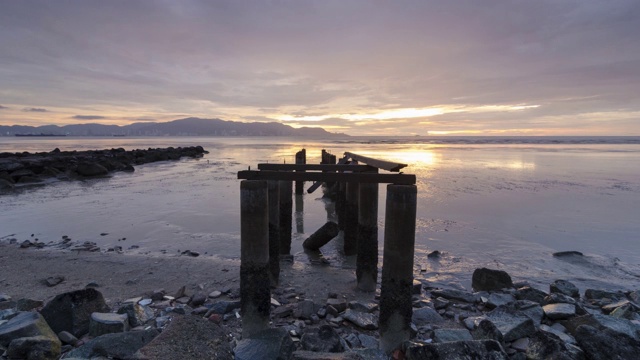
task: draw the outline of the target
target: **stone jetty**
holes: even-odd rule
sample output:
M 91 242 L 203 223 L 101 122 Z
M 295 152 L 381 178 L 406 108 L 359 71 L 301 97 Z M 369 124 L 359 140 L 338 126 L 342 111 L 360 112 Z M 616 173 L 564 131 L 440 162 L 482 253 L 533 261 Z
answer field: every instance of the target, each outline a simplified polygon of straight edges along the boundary
M 110 173 L 118 171 L 135 171 L 134 166 L 159 161 L 178 160 L 183 157 L 198 158 L 207 153 L 202 146 L 193 146 L 191 147 L 178 147 L 138 149 L 128 151 L 122 148 L 115 148 L 103 150 L 77 151 L 61 151 L 57 148 L 49 152 L 42 152 L 0 153 L 0 193 L 9 191 L 17 186 L 29 184 L 39 184 L 51 179 L 58 180 L 77 180 L 92 177 L 106 176 Z

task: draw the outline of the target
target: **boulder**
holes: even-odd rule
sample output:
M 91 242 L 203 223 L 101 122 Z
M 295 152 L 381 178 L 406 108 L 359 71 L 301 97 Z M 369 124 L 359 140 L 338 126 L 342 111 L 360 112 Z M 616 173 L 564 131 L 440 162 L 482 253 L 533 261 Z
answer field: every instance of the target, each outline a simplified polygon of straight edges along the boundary
M 494 340 L 503 343 L 503 336 L 499 329 L 489 320 L 485 319 L 481 319 L 475 328 L 471 332 L 473 340 Z
M 291 358 L 295 346 L 289 335 L 288 331 L 282 328 L 271 328 L 260 331 L 249 338 L 243 339 L 239 341 L 235 349 L 235 360 L 271 359 L 276 360 L 286 360 Z
M 493 340 L 475 340 L 471 341 L 461 341 L 440 343 L 426 344 L 423 345 L 413 344 L 407 347 L 405 353 L 406 360 L 419 360 L 430 359 L 435 360 L 458 359 L 476 359 L 499 360 L 507 360 L 509 358 L 500 344 Z
M 608 329 L 600 330 L 588 325 L 580 325 L 577 329 L 575 335 L 576 340 L 587 356 L 588 359 L 593 360 L 628 359 L 638 359 L 638 349 L 640 349 L 640 341 L 625 334 Z
M 328 352 L 333 353 L 345 351 L 340 337 L 332 327 L 328 325 L 322 325 L 321 327 L 306 329 L 300 341 L 303 350 L 318 352 Z
M 569 333 L 576 337 L 577 328 L 582 325 L 588 325 L 599 330 L 608 330 L 626 335 L 627 336 L 640 341 L 640 325 L 628 320 L 600 314 L 594 314 L 590 315 L 586 315 L 572 318 L 562 323 L 567 329 Z
M 344 319 L 363 329 L 368 330 L 376 330 L 378 327 L 378 318 L 376 315 L 352 310 L 348 308 L 342 316 Z
M 88 177 L 95 176 L 100 176 L 108 174 L 108 169 L 101 165 L 97 163 L 87 162 L 82 162 L 77 165 L 76 171 L 79 175 Z
M 293 316 L 300 319 L 307 320 L 312 318 L 310 317 L 316 313 L 314 301 L 310 300 L 303 300 L 296 304 L 293 311 Z
M 61 342 L 56 338 L 54 339 L 48 336 L 34 336 L 32 337 L 25 337 L 13 339 L 10 343 L 7 350 L 7 358 L 12 359 L 45 360 L 55 360 L 60 357 L 61 349 Z
M 487 320 L 493 323 L 495 326 L 501 333 L 505 342 L 509 342 L 532 334 L 537 330 L 532 319 L 520 311 L 501 308 L 497 308 L 487 314 Z
M 541 304 L 543 303 L 545 298 L 548 294 L 543 291 L 528 286 L 517 289 L 515 295 L 516 299 L 521 300 L 526 300 L 535 302 Z
M 564 280 L 556 280 L 550 284 L 550 293 L 558 293 L 569 296 L 575 298 L 580 298 L 579 290 L 574 284 L 568 281 Z
M 154 339 L 160 333 L 155 329 L 150 329 L 141 331 L 134 331 L 123 333 L 113 333 L 100 336 L 90 340 L 80 347 L 69 352 L 66 356 L 68 358 L 88 358 L 101 357 L 123 359 L 131 359 L 135 353 Z
M 561 303 L 549 304 L 542 307 L 546 317 L 552 320 L 558 320 L 567 319 L 576 315 L 576 306 L 572 304 Z
M 567 344 L 554 334 L 543 331 L 539 331 L 529 336 L 529 344 L 526 350 L 527 359 L 533 359 L 574 360 L 584 360 L 585 358 L 582 350 L 570 344 Z
M 226 332 L 218 325 L 212 322 L 197 316 L 185 315 L 187 316 L 176 315 L 169 324 L 162 332 L 136 353 L 136 358 L 147 359 L 180 360 L 187 358 L 212 359 L 229 360 L 233 359 L 232 351 L 228 341 Z M 130 334 L 136 332 L 130 332 L 125 334 Z
M 508 293 L 491 293 L 484 304 L 491 309 L 501 306 L 507 305 L 517 300 L 514 296 Z
M 500 270 L 496 270 L 485 268 L 479 268 L 474 271 L 472 277 L 472 288 L 476 291 L 494 291 L 506 288 L 513 288 L 513 283 L 511 277 L 507 272 Z
M 91 314 L 89 330 L 89 335 L 92 337 L 97 337 L 106 334 L 124 332 L 129 330 L 129 322 L 127 314 L 105 313 L 96 313 Z
M 431 308 L 427 307 L 422 308 L 414 310 L 412 316 L 412 322 L 418 327 L 433 324 L 440 324 L 445 321 L 437 311 Z
M 46 304 L 40 312 L 55 333 L 63 331 L 67 331 L 78 337 L 88 333 L 91 314 L 95 312 L 108 312 L 109 308 L 106 304 L 103 295 L 97 290 L 93 288 L 84 289 L 60 294 Z
M 378 304 L 373 302 L 369 302 L 351 301 L 348 305 L 349 308 L 354 310 L 357 311 L 371 313 L 377 310 L 378 310 L 379 306 Z
M 0 346 L 7 348 L 12 340 L 20 338 L 40 337 L 43 336 L 50 339 L 54 342 L 58 342 L 58 348 L 60 345 L 60 341 L 42 316 L 36 312 L 21 312 L 19 314 L 0 326 Z

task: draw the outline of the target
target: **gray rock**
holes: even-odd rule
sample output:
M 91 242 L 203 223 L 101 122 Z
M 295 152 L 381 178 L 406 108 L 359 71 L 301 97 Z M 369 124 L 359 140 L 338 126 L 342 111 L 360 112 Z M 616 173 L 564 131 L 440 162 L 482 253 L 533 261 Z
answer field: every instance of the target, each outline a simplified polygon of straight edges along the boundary
M 52 277 L 45 278 L 43 282 L 49 287 L 52 287 L 57 285 L 61 283 L 65 280 L 65 277 L 63 276 L 52 276 Z
M 96 163 L 82 162 L 77 165 L 76 171 L 79 175 L 84 176 L 99 176 L 108 174 L 108 169 L 101 165 Z
M 573 360 L 585 360 L 583 352 L 578 348 L 570 344 L 567 344 L 554 334 L 542 331 L 538 331 L 529 337 L 529 343 L 526 350 L 527 359 L 534 359 Z
M 623 306 L 629 305 L 636 309 L 638 308 L 638 307 L 628 300 L 624 300 L 618 301 L 613 303 L 602 306 L 602 310 L 606 313 L 610 313 L 616 309 Z
M 90 315 L 94 312 L 108 312 L 109 308 L 106 304 L 102 295 L 99 291 L 93 288 L 84 289 L 60 294 L 46 304 L 40 312 L 55 333 L 63 331 L 67 331 L 78 337 L 86 334 L 89 330 Z
M 207 297 L 214 299 L 220 297 L 222 294 L 222 292 L 215 290 L 217 291 L 213 291 L 207 295 L 209 296 Z
M 555 304 L 549 304 L 542 307 L 546 317 L 552 320 L 558 320 L 567 319 L 576 315 L 576 309 L 575 305 L 571 304 L 561 303 Z
M 465 341 L 474 340 L 470 332 L 466 329 L 435 329 L 433 332 L 433 341 L 439 343 L 444 342 L 461 341 Z
M 584 256 L 583 253 L 582 253 L 578 251 L 562 251 L 560 252 L 556 252 L 552 254 L 555 257 L 561 258 L 568 257 L 580 257 Z
M 97 357 L 103 357 L 121 359 L 131 359 L 135 353 L 154 339 L 160 333 L 155 329 L 106 334 L 90 340 L 80 347 L 69 352 L 65 358 L 74 357 L 87 359 Z
M 274 360 L 288 360 L 292 355 L 295 345 L 289 336 L 288 331 L 282 328 L 270 328 L 257 333 L 250 338 L 246 338 L 239 341 L 235 349 L 235 360 L 273 359 Z
M 629 359 L 638 359 L 638 349 L 640 349 L 640 341 L 625 334 L 608 329 L 600 330 L 588 325 L 582 325 L 577 328 L 575 336 L 578 343 L 585 353 L 588 359 L 592 360 Z
M 545 298 L 548 294 L 543 291 L 527 286 L 528 287 L 518 288 L 515 294 L 516 299 L 521 300 L 526 300 L 535 302 L 539 304 L 543 303 Z
M 352 310 L 348 308 L 342 316 L 346 320 L 365 330 L 376 330 L 378 327 L 378 318 L 376 315 Z
M 464 341 L 428 344 L 421 345 L 415 344 L 408 346 L 405 352 L 405 358 L 408 360 L 420 360 L 431 359 L 435 360 L 462 359 L 508 360 L 509 359 L 502 346 L 498 342 L 491 340 L 476 340 L 472 341 Z
M 218 314 L 223 315 L 240 308 L 240 301 L 219 301 L 215 303 L 214 303 L 207 314 L 209 315 L 214 314 Z
M 298 303 L 297 303 L 293 311 L 294 317 L 305 320 L 311 319 L 311 316 L 315 314 L 315 303 L 311 300 L 304 300 Z
M 548 326 L 544 324 L 540 326 L 540 330 L 546 332 L 553 334 L 562 340 L 563 342 L 572 344 L 576 344 L 576 341 L 574 337 L 564 332 L 553 327 Z
M 19 338 L 25 338 L 43 336 L 51 339 L 51 340 L 60 344 L 58 338 L 41 315 L 36 312 L 21 312 L 19 314 L 0 326 L 0 346 L 7 348 L 12 340 Z
M 485 268 L 480 268 L 475 270 L 472 276 L 472 288 L 476 291 L 493 291 L 505 288 L 513 288 L 513 283 L 509 274 L 504 271 Z
M 9 320 L 19 314 L 19 312 L 14 308 L 10 308 L 5 310 L 0 310 L 0 320 Z
M 289 316 L 293 314 L 293 305 L 284 305 L 278 307 L 274 309 L 271 313 L 274 318 L 284 318 Z
M 358 334 L 358 340 L 359 338 L 361 344 L 363 348 L 377 349 L 379 345 L 379 343 L 378 339 L 373 336 L 368 335 L 364 334 Z
M 537 303 L 532 301 L 524 300 L 518 300 L 514 302 L 497 308 L 496 310 L 502 309 L 506 309 L 508 311 L 515 311 L 520 312 L 525 315 L 532 319 L 535 325 L 540 324 L 544 315 L 544 312 L 541 306 Z
M 96 313 L 91 314 L 89 330 L 89 335 L 92 337 L 97 337 L 106 334 L 124 332 L 129 330 L 129 322 L 127 314 L 103 313 Z
M 518 339 L 511 343 L 511 348 L 512 348 L 520 352 L 525 352 L 531 340 L 527 337 L 524 338 L 522 338 Z
M 640 317 L 638 314 L 638 307 L 632 304 L 634 303 L 631 303 L 615 308 L 609 315 L 613 317 L 618 318 L 633 320 L 637 319 Z
M 300 341 L 303 350 L 318 352 L 329 352 L 333 353 L 338 352 L 342 352 L 345 350 L 342 344 L 340 336 L 337 333 L 330 325 L 324 325 L 317 328 L 310 328 L 306 329 Z
M 515 311 L 502 308 L 498 308 L 487 314 L 487 320 L 493 323 L 503 336 L 504 341 L 509 342 L 533 334 L 536 330 L 533 320 L 520 311 Z
M 433 302 L 433 304 L 436 310 L 443 309 L 445 309 L 450 303 L 450 301 L 444 298 L 440 297 L 436 297 Z
M 494 340 L 503 343 L 503 336 L 499 329 L 489 320 L 485 319 L 481 319 L 478 323 L 472 330 L 471 333 L 474 340 Z
M 199 293 L 195 294 L 191 297 L 190 304 L 193 307 L 197 307 L 203 305 L 206 301 L 208 297 L 204 294 Z
M 79 339 L 72 334 L 66 331 L 63 331 L 58 334 L 58 337 L 62 343 L 71 345 L 75 346 Z
M 601 300 L 605 299 L 611 302 L 620 300 L 625 298 L 624 294 L 620 292 L 611 292 L 602 290 L 590 289 L 585 290 L 585 298 L 592 300 Z
M 564 280 L 556 280 L 550 284 L 550 293 L 558 293 L 575 298 L 580 298 L 579 290 L 574 284 L 568 281 Z
M 149 321 L 154 318 L 155 315 L 153 310 L 148 307 L 140 305 L 134 302 L 135 303 L 128 303 L 118 309 L 117 314 L 127 314 L 130 327 L 134 327 L 141 326 L 145 324 Z
M 420 295 L 422 292 L 422 287 L 423 287 L 421 282 L 415 279 L 414 279 L 412 283 L 412 295 Z
M 349 348 L 358 348 L 362 347 L 362 346 L 361 342 L 356 333 L 349 333 L 348 335 L 344 336 L 343 335 L 343 339 L 348 343 Z
M 432 295 L 442 297 L 446 299 L 452 300 L 456 300 L 469 303 L 476 303 L 481 301 L 479 295 L 475 294 L 466 291 L 451 289 L 437 289 L 431 291 Z
M 19 311 L 29 311 L 37 308 L 43 306 L 43 301 L 39 300 L 25 299 L 21 299 L 16 302 L 16 309 Z
M 336 309 L 339 314 L 347 309 L 347 304 L 346 300 L 342 299 L 328 298 L 326 304 L 327 306 L 331 306 L 335 308 Z
M 354 310 L 357 311 L 371 313 L 377 310 L 378 310 L 379 306 L 378 304 L 373 302 L 369 302 L 351 301 L 348 305 L 349 308 Z
M 6 179 L 0 178 L 0 191 L 5 191 L 13 189 L 15 186 L 15 185 L 7 180 Z
M 550 294 L 544 298 L 543 305 L 552 304 L 564 303 L 567 304 L 577 304 L 577 303 L 576 299 L 566 295 L 558 293 L 554 293 Z
M 511 294 L 505 293 L 491 293 L 487 299 L 486 304 L 488 308 L 492 309 L 497 307 L 506 305 L 516 301 L 515 297 Z
M 435 310 L 431 308 L 425 307 L 418 309 L 414 310 L 412 316 L 412 322 L 418 327 L 431 324 L 439 324 L 445 321 L 439 313 Z
M 607 315 L 597 314 L 593 314 L 591 315 L 586 315 L 572 318 L 563 323 L 563 324 L 567 329 L 570 334 L 577 338 L 576 335 L 577 328 L 582 325 L 588 325 L 599 330 L 603 330 L 607 329 L 627 336 L 640 341 L 640 325 L 636 324 L 629 320 L 616 318 Z
M 300 350 L 293 352 L 291 360 L 366 360 L 370 360 L 377 359 L 370 357 L 361 355 L 354 352 L 336 353 L 317 352 L 311 351 Z M 386 360 L 386 357 L 381 358 Z
M 59 358 L 61 351 L 61 343 L 57 338 L 53 339 L 47 336 L 34 336 L 32 337 L 24 337 L 13 339 L 10 343 L 7 350 L 7 358 L 12 359 L 46 360 L 54 360 Z

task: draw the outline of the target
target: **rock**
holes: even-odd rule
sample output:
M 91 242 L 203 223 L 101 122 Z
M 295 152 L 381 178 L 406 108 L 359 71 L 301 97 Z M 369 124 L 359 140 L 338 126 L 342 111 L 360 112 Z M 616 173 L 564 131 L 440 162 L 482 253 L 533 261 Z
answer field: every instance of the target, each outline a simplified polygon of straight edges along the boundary
M 150 299 L 153 301 L 159 301 L 163 300 L 165 295 L 166 295 L 166 291 L 163 289 L 155 289 L 150 295 Z
M 6 294 L 0 294 L 0 303 L 5 302 L 7 302 L 12 300 L 12 297 Z
M 420 295 L 422 292 L 422 283 L 419 281 L 414 279 L 412 283 L 412 295 Z
M 377 310 L 378 310 L 379 306 L 377 303 L 371 302 L 367 302 L 351 301 L 348 305 L 349 308 L 355 310 L 353 311 L 358 311 L 362 312 L 371 313 Z
M 214 323 L 196 316 L 185 316 L 175 315 L 168 326 L 155 338 L 136 353 L 137 358 L 146 359 L 180 360 L 188 358 L 229 360 L 233 359 L 232 351 L 228 341 L 226 332 L 218 325 Z
M 347 308 L 347 304 L 346 300 L 341 299 L 329 298 L 326 303 L 327 306 L 331 306 L 336 309 L 338 313 L 344 312 Z
M 193 315 L 205 315 L 209 310 L 210 309 L 204 306 L 200 306 L 192 310 L 191 313 Z M 214 314 L 217 315 L 219 314 Z
M 208 294 L 208 297 L 214 299 L 219 298 L 222 294 L 222 292 L 215 290 L 217 291 L 214 291 Z
M 638 319 L 638 307 L 632 304 L 634 303 L 628 303 L 630 304 L 623 305 L 614 309 L 609 315 L 616 318 L 628 319 L 631 320 Z
M 558 293 L 552 293 L 545 297 L 545 298 L 542 305 L 553 304 L 563 303 L 568 304 L 574 304 L 574 306 L 577 302 L 576 299 L 566 295 Z
M 208 313 L 207 312 L 207 316 L 213 314 L 218 314 L 223 315 L 240 308 L 240 301 L 218 301 L 212 305 Z
M 485 268 L 479 268 L 474 271 L 472 277 L 472 288 L 476 291 L 494 291 L 506 288 L 513 288 L 513 283 L 511 277 L 507 272 L 500 270 L 496 270 Z
M 58 334 L 58 337 L 62 343 L 67 344 L 74 346 L 75 346 L 79 339 L 72 334 L 66 331 L 63 331 Z
M 317 352 L 301 350 L 299 350 L 292 353 L 292 360 L 364 360 L 375 359 L 370 357 L 364 357 L 354 352 L 336 353 Z M 386 357 L 382 358 L 386 360 Z
M 135 303 L 128 303 L 118 309 L 117 314 L 125 314 L 127 315 L 130 327 L 134 327 L 141 326 L 145 324 L 152 319 L 155 315 L 153 310 L 145 306 L 142 306 L 134 302 Z
M 63 276 L 53 276 L 51 277 L 46 278 L 48 279 L 43 280 L 44 284 L 48 286 L 48 287 L 52 287 L 57 285 L 61 283 L 65 280 L 65 277 Z
M 10 308 L 5 310 L 0 310 L 0 320 L 9 320 L 19 314 L 19 311 L 16 310 L 15 307 Z
M 480 302 L 480 295 L 470 293 L 465 291 L 452 289 L 437 289 L 431 291 L 432 295 L 438 297 L 442 297 L 446 299 L 452 300 L 456 300 L 469 303 L 475 303 Z
M 540 324 L 544 316 L 544 312 L 542 308 L 538 303 L 526 300 L 516 300 L 518 301 L 501 306 L 495 309 L 504 309 L 508 311 L 516 311 L 521 313 L 527 316 L 533 320 L 534 324 Z
M 462 341 L 466 341 L 473 340 L 471 333 L 466 329 L 435 329 L 433 332 L 433 341 L 437 343 L 445 342 Z
M 295 345 L 289 336 L 288 331 L 282 328 L 271 328 L 259 332 L 255 334 L 250 338 L 243 339 L 239 341 L 235 349 L 235 360 L 271 359 L 284 360 L 291 358 Z
M 638 308 L 632 303 L 628 300 L 624 300 L 618 301 L 601 307 L 604 313 L 610 313 L 620 307 L 629 305 L 633 307 L 634 309 Z
M 421 345 L 415 344 L 408 346 L 405 352 L 405 358 L 408 360 L 420 360 L 431 359 L 436 360 L 459 359 L 475 359 L 508 360 L 509 358 L 500 344 L 493 340 L 474 340 L 472 341 L 463 341 L 440 343 L 427 344 Z
M 13 189 L 15 186 L 15 185 L 7 180 L 0 178 L 0 191 L 5 191 Z
M 106 334 L 90 340 L 80 347 L 69 352 L 65 358 L 81 358 L 86 359 L 100 357 L 122 359 L 131 359 L 136 352 L 154 339 L 160 333 L 155 329 L 148 329 L 150 330 L 134 331 L 130 332 Z
M 289 316 L 293 314 L 293 310 L 294 306 L 292 305 L 286 305 L 278 307 L 271 312 L 274 318 L 284 318 Z
M 59 358 L 61 351 L 61 343 L 57 338 L 53 339 L 47 336 L 34 336 L 32 337 L 24 337 L 13 339 L 10 343 L 7 350 L 7 358 L 12 359 L 46 360 L 54 360 Z
M 345 350 L 342 344 L 340 337 L 332 327 L 328 325 L 323 325 L 317 328 L 306 329 L 300 341 L 303 350 L 318 352 L 329 352 L 333 353 L 337 352 L 341 352 Z
M 574 284 L 568 281 L 564 280 L 556 280 L 550 284 L 550 293 L 558 293 L 569 296 L 575 298 L 580 298 L 579 290 Z
M 183 286 L 179 288 L 173 296 L 176 300 L 177 299 L 184 297 L 186 294 L 186 286 Z
M 79 175 L 88 177 L 93 176 L 100 176 L 108 174 L 108 169 L 98 163 L 82 162 L 77 165 L 76 171 Z
M 527 337 L 524 338 L 522 338 L 518 339 L 511 344 L 511 347 L 516 350 L 520 352 L 525 352 L 531 340 Z
M 624 294 L 620 292 L 611 292 L 602 290 L 590 289 L 585 290 L 585 298 L 592 300 L 601 300 L 605 299 L 611 302 L 620 300 L 625 298 Z
M 0 347 L 8 348 L 13 340 L 23 338 L 44 337 L 50 339 L 51 342 L 56 343 L 57 341 L 58 354 L 59 356 L 60 346 L 60 341 L 56 335 L 51 329 L 43 317 L 38 312 L 21 312 L 19 314 L 0 326 Z
M 432 259 L 436 259 L 440 258 L 441 254 L 441 252 L 437 250 L 430 252 L 427 256 L 427 258 Z
M 300 319 L 306 320 L 311 319 L 311 316 L 315 314 L 315 305 L 313 301 L 309 300 L 304 300 L 298 303 L 297 303 L 293 311 L 293 316 Z
M 544 301 L 544 299 L 548 294 L 543 291 L 527 286 L 519 289 L 518 288 L 515 294 L 516 299 L 521 300 L 527 300 L 535 302 L 541 305 Z
M 414 310 L 412 316 L 412 323 L 419 327 L 431 324 L 440 324 L 445 321 L 439 313 L 431 308 L 426 307 Z
M 364 334 L 358 334 L 358 340 L 359 338 L 361 344 L 363 348 L 377 349 L 379 344 L 379 343 L 378 339 L 373 336 L 368 335 Z
M 556 304 L 551 304 L 543 306 L 543 310 L 546 317 L 552 320 L 558 320 L 567 319 L 576 315 L 576 309 L 575 305 L 571 304 L 561 303 Z
M 503 306 L 511 303 L 515 301 L 516 300 L 514 296 L 508 293 L 491 293 L 487 299 L 486 304 L 488 308 L 493 309 L 499 306 Z
M 576 340 L 571 335 L 567 334 L 564 332 L 553 327 L 551 327 L 543 324 L 540 326 L 540 330 L 546 332 L 550 333 L 556 336 L 565 343 L 576 344 Z
M 529 343 L 526 349 L 526 354 L 528 359 L 539 359 L 568 360 L 585 360 L 583 352 L 578 348 L 569 344 L 567 344 L 554 334 L 542 331 L 538 331 L 529 337 Z
M 109 308 L 106 304 L 102 294 L 97 290 L 93 288 L 79 290 L 60 294 L 46 304 L 40 312 L 55 333 L 63 331 L 67 331 L 78 337 L 85 334 L 89 331 L 89 325 L 91 314 L 95 312 L 108 312 Z
M 588 325 L 599 330 L 610 330 L 614 332 L 620 333 L 632 338 L 640 341 L 640 325 L 636 324 L 629 320 L 616 318 L 610 316 L 599 314 L 594 314 L 590 315 L 586 315 L 572 318 L 562 323 L 567 329 L 569 333 L 576 337 L 577 328 L 582 325 Z
M 191 297 L 190 304 L 193 307 L 197 307 L 202 305 L 206 302 L 207 298 L 207 295 L 199 293 L 198 293 L 196 294 L 195 294 Z
M 503 336 L 499 329 L 489 320 L 485 319 L 481 319 L 475 328 L 471 332 L 473 340 L 494 340 L 503 343 Z
M 520 311 L 514 311 L 509 309 L 497 308 L 487 314 L 487 319 L 495 325 L 495 327 L 502 333 L 504 342 L 509 342 L 533 334 L 536 330 L 533 320 Z
M 617 332 L 610 329 L 599 330 L 589 325 L 579 325 L 576 331 L 575 337 L 578 343 L 585 353 L 588 359 L 593 360 L 628 359 L 638 358 L 638 349 L 640 349 L 640 341 L 629 336 L 623 333 Z
M 19 311 L 29 311 L 40 307 L 43 306 L 43 301 L 37 300 L 25 299 L 21 299 L 16 302 L 16 309 Z
M 567 257 L 579 256 L 580 257 L 584 256 L 583 253 L 576 251 L 560 251 L 562 252 L 557 252 L 553 253 L 553 256 L 556 257 L 560 258 Z
M 124 332 L 129 330 L 129 322 L 127 314 L 103 313 L 96 312 L 91 314 L 90 320 L 89 333 L 90 337 L 97 337 L 104 334 Z
M 378 319 L 376 315 L 372 314 L 355 311 L 351 309 L 347 309 L 342 316 L 344 319 L 350 322 L 363 329 L 368 330 L 376 330 L 378 327 Z
M 444 298 L 440 297 L 436 297 L 433 301 L 434 306 L 436 310 L 445 309 L 450 303 L 450 301 Z

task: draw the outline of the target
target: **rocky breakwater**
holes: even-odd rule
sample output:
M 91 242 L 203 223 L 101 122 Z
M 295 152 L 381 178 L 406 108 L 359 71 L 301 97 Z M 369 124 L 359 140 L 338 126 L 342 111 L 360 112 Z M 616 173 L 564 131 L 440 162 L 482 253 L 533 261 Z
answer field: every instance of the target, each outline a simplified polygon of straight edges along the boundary
M 28 184 L 38 184 L 50 179 L 63 180 L 75 180 L 89 177 L 104 176 L 116 171 L 134 171 L 134 166 L 158 161 L 177 160 L 183 157 L 199 158 L 208 153 L 200 145 L 191 147 L 137 149 L 128 151 L 122 148 L 115 148 L 104 150 L 76 151 L 61 151 L 57 148 L 50 152 L 43 152 L 31 153 L 27 152 L 17 153 L 0 153 L 0 193 L 9 191 L 17 186 Z

